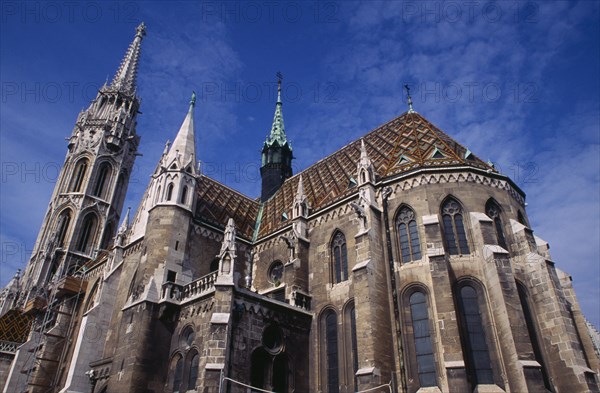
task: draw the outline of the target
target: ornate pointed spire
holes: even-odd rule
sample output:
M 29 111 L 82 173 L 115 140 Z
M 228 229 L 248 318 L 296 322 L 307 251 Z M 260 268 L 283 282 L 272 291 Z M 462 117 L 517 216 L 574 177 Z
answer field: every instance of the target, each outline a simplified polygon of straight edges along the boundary
M 131 207 L 128 207 L 127 212 L 122 222 L 122 223 L 117 232 L 115 245 L 118 246 L 123 246 L 126 235 L 129 228 L 129 219 Z
M 194 121 L 193 117 L 196 97 L 195 92 L 193 92 L 190 102 L 188 111 L 186 116 L 175 139 L 174 140 L 164 161 L 166 165 L 172 165 L 174 160 L 178 160 L 178 165 L 187 166 L 191 163 L 190 171 L 195 172 L 196 166 L 195 151 L 196 153 Z
M 294 199 L 293 208 L 293 212 L 292 214 L 294 219 L 300 217 L 308 217 L 308 208 L 307 197 L 304 191 L 302 175 L 300 174 L 296 194 Z
M 118 230 L 119 235 L 120 234 L 124 234 L 127 230 L 129 227 L 129 222 L 130 212 L 131 208 L 129 206 L 126 213 L 121 225 Z
M 281 89 L 282 79 L 283 75 L 279 72 L 277 73 L 278 81 L 278 93 L 275 112 L 273 120 L 270 134 L 265 143 L 269 146 L 273 145 L 276 141 L 279 146 L 282 146 L 288 143 L 286 137 L 282 111 Z
M 233 219 L 229 217 L 224 233 L 224 237 L 222 242 L 221 249 L 218 255 L 219 261 L 219 268 L 215 285 L 234 285 L 234 277 L 236 254 L 236 246 L 235 242 L 236 234 L 235 223 Z
M 300 173 L 298 184 L 296 193 L 295 197 L 296 201 L 303 201 L 306 197 L 304 192 L 302 175 Z
M 135 94 L 136 86 L 136 78 L 141 49 L 141 43 L 142 39 L 146 34 L 146 28 L 143 22 L 136 28 L 136 34 L 125 55 L 118 70 L 115 75 L 111 83 L 110 88 L 124 93 L 130 95 Z
M 413 110 L 413 106 L 412 99 L 410 93 L 410 88 L 408 84 L 405 84 L 404 87 L 406 89 L 407 95 L 407 100 L 409 108 L 408 113 L 417 113 Z
M 358 181 L 358 185 L 361 185 L 367 182 L 373 182 L 375 177 L 375 170 L 371 160 L 368 155 L 364 141 L 364 139 L 361 139 L 360 157 L 357 166 Z

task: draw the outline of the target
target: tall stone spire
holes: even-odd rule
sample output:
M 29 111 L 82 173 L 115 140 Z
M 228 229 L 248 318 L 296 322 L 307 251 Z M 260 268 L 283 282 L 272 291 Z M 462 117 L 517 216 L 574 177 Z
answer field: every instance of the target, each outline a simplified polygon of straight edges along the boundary
M 195 189 L 197 181 L 196 150 L 195 142 L 194 111 L 196 96 L 193 91 L 187 113 L 179 130 L 172 144 L 167 141 L 162 155 L 159 160 L 143 198 L 134 216 L 128 235 L 128 241 L 134 241 L 145 235 L 149 211 L 156 205 L 177 205 L 191 212 L 195 202 Z
M 196 98 L 195 92 L 193 92 L 189 105 L 189 108 L 186 116 L 165 158 L 164 162 L 167 167 L 169 167 L 175 162 L 179 168 L 188 167 L 191 163 L 190 172 L 195 173 L 195 155 L 196 151 L 194 121 L 193 117 Z
M 278 79 L 278 94 L 274 116 L 270 134 L 267 138 L 263 146 L 262 153 L 262 159 L 261 174 L 262 180 L 261 201 L 266 201 L 276 192 L 286 179 L 292 176 L 291 160 L 293 159 L 292 148 L 286 137 L 282 111 L 281 88 L 282 77 L 281 73 L 277 73 Z
M 109 88 L 130 95 L 135 94 L 136 86 L 136 78 L 141 49 L 141 42 L 146 33 L 146 28 L 143 22 L 136 28 L 136 34 L 133 41 L 130 45 L 113 79 Z
M 287 142 L 283 117 L 282 111 L 281 88 L 281 78 L 279 78 L 278 83 L 278 94 L 275 111 L 270 134 L 265 143 L 268 145 L 272 145 L 276 143 L 280 146 L 284 146 Z

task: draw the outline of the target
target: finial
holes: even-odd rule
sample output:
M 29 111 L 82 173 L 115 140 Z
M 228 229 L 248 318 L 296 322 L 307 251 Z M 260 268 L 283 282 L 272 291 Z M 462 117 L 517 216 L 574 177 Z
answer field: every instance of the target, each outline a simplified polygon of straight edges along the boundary
M 282 73 L 278 71 L 276 74 L 276 76 L 278 79 L 278 94 L 277 103 L 281 103 L 281 86 L 283 77 Z
M 165 144 L 165 149 L 164 147 L 163 155 L 166 155 L 168 153 L 170 145 L 171 142 L 168 139 Z
M 415 113 L 415 111 L 413 109 L 412 103 L 412 99 L 410 93 L 410 88 L 408 84 L 405 84 L 404 87 L 406 89 L 407 93 L 407 100 L 409 108 L 408 113 Z
M 146 35 L 146 27 L 144 22 L 142 22 L 137 26 L 136 31 L 136 37 L 142 37 Z
M 196 94 L 194 90 L 192 93 L 192 94 L 190 102 L 190 105 L 191 107 L 195 106 L 196 98 Z

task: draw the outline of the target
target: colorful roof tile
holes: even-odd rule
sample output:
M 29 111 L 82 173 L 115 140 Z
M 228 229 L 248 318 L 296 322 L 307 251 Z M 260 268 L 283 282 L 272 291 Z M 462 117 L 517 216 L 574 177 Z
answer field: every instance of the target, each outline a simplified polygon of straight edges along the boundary
M 368 156 L 372 162 L 380 179 L 411 172 L 423 168 L 439 167 L 468 166 L 497 172 L 419 114 L 415 112 L 408 112 L 370 132 L 363 137 Z M 355 192 L 356 182 L 354 178 L 361 151 L 361 139 L 358 139 L 285 181 L 279 190 L 264 205 L 258 235 L 259 239 L 289 224 L 286 220 L 282 220 L 283 215 L 291 216 L 291 210 L 300 175 L 303 179 L 304 192 L 313 211 L 317 211 Z

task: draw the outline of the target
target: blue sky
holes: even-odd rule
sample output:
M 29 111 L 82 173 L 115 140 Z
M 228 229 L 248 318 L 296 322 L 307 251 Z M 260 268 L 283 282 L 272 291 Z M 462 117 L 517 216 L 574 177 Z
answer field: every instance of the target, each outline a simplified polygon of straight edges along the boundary
M 25 267 L 66 151 L 65 137 L 70 135 L 78 112 L 88 104 L 107 77 L 112 78 L 140 20 L 147 24 L 137 85 L 142 104 L 137 131 L 143 138 L 125 205 L 135 209 L 167 139 L 172 140 L 184 117 L 192 89 L 199 93 L 196 114 L 198 153 L 206 174 L 252 196 L 259 196 L 259 151 L 270 126 L 274 109 L 276 71 L 284 73 L 284 114 L 287 134 L 294 147 L 296 172 L 407 110 L 402 85 L 411 84 L 415 109 L 484 159 L 491 159 L 527 193 L 528 212 L 535 234 L 548 241 L 557 267 L 571 273 L 585 316 L 600 327 L 600 107 L 599 80 L 600 60 L 599 1 L 507 1 L 491 2 L 433 1 L 353 2 L 315 1 L 225 2 L 29 2 L 3 1 L 1 5 L 0 44 L 1 96 L 0 131 L 2 172 L 0 234 L 1 238 L 0 285 L 5 285 L 16 269 Z

